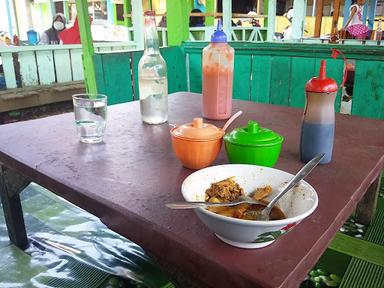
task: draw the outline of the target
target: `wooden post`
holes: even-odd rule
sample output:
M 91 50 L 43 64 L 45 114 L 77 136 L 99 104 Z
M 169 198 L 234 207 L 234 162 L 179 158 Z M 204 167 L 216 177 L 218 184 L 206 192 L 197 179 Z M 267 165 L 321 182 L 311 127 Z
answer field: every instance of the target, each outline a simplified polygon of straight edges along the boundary
M 293 16 L 294 14 L 292 21 L 292 39 L 301 39 L 303 35 L 304 30 L 305 20 L 307 1 L 305 0 L 295 0 L 293 4 Z
M 166 0 L 167 22 L 167 26 L 168 46 L 180 45 L 181 43 L 189 38 L 189 14 L 190 10 L 189 3 L 184 0 Z
M 67 20 L 68 22 L 69 20 L 69 11 L 68 7 L 69 9 L 68 4 L 69 6 L 68 2 L 69 1 L 63 1 L 63 13 Z
M 124 0 L 123 5 L 123 14 L 131 14 L 132 10 L 131 1 L 129 0 Z M 129 27 L 133 26 L 132 25 L 132 15 L 131 18 L 127 17 L 124 17 L 124 26 Z M 129 40 L 131 40 L 130 38 Z
M 12 39 L 13 35 L 14 35 L 13 33 L 12 22 L 12 18 L 10 6 L 9 0 L 6 0 L 6 8 L 8 23 L 8 30 L 10 38 Z
M 107 0 L 107 19 L 110 24 L 113 24 L 114 22 L 113 9 L 114 7 L 112 3 L 112 0 Z
M 360 202 L 358 204 L 356 208 L 356 218 L 358 222 L 367 225 L 371 224 L 375 215 L 378 198 L 381 182 L 381 176 L 380 174 L 377 178 L 370 186 Z
M 18 21 L 18 17 L 16 7 L 15 0 L 12 0 L 12 9 L 14 17 L 15 24 L 16 28 L 16 36 L 17 34 L 20 38 L 20 30 Z
M 343 27 L 344 27 L 349 17 L 350 13 L 350 8 L 352 1 L 353 0 L 345 0 L 343 18 Z
M 260 10 L 262 1 L 261 0 L 257 0 L 257 3 L 256 12 L 259 16 L 261 12 L 261 8 Z
M 330 33 L 333 33 L 334 29 L 335 27 L 336 29 L 338 25 L 338 21 L 340 12 L 340 0 L 334 0 L 333 5 L 334 7 L 332 21 L 332 25 Z
M 31 11 L 31 7 L 30 0 L 25 0 L 26 14 L 27 22 L 29 31 L 31 29 L 33 29 L 32 15 Z
M 134 40 L 136 44 L 137 49 L 141 49 L 140 50 L 144 49 L 144 39 L 143 35 L 144 31 L 143 28 L 144 24 L 143 17 L 143 10 L 142 1 L 140 0 L 132 0 L 131 3 L 132 7 L 132 11 L 131 13 L 132 17 L 133 29 Z
M 314 37 L 320 37 L 321 32 L 321 28 L 323 12 L 323 0 L 317 0 L 316 5 L 316 15 L 314 31 Z
M 76 7 L 82 47 L 83 56 L 83 60 L 84 78 L 87 92 L 95 94 L 97 93 L 97 88 L 95 72 L 94 61 L 93 63 L 94 50 L 93 42 L 91 34 L 90 25 L 90 19 L 88 9 L 88 1 L 76 0 Z
M 368 16 L 368 26 L 369 30 L 373 30 L 374 26 L 374 20 L 376 13 L 377 0 L 371 0 L 369 1 Z
M 206 0 L 206 13 L 214 13 L 215 11 L 215 1 L 213 0 Z M 214 25 L 214 17 L 209 16 L 211 17 L 205 17 L 205 26 L 210 26 Z
M 313 0 L 312 7 L 312 12 L 311 16 L 314 17 L 315 16 L 316 6 L 316 0 Z
M 230 1 L 225 1 L 225 0 L 222 2 L 223 16 L 223 30 L 227 36 L 227 40 L 230 41 L 232 38 L 232 2 Z
M 7 168 L 0 163 L 0 196 L 2 204 L 7 228 L 9 237 L 12 243 L 21 249 L 26 249 L 29 245 L 26 232 L 22 208 L 20 199 L 19 195 L 22 190 L 29 185 L 30 181 L 26 179 L 20 174 L 15 171 L 15 170 Z
M 266 22 L 267 28 L 267 41 L 271 42 L 274 38 L 275 28 L 276 8 L 276 0 L 264 0 L 266 1 L 264 4 L 264 14 L 267 14 L 267 23 Z M 267 13 L 266 12 L 267 9 Z
M 47 11 L 49 19 L 52 20 L 54 16 L 56 13 L 55 5 L 54 5 L 52 0 L 47 0 L 46 4 L 47 6 Z

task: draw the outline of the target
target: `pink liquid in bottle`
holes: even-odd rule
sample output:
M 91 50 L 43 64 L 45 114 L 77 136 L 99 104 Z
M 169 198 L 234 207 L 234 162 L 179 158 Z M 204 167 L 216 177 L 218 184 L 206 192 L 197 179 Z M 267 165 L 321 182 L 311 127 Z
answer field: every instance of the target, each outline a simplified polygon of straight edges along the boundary
M 205 118 L 217 120 L 226 119 L 230 117 L 232 113 L 232 98 L 233 76 L 234 53 L 234 49 L 226 43 L 226 36 L 221 29 L 221 23 L 219 20 L 218 28 L 211 38 L 211 42 L 203 51 L 202 84 L 202 113 Z

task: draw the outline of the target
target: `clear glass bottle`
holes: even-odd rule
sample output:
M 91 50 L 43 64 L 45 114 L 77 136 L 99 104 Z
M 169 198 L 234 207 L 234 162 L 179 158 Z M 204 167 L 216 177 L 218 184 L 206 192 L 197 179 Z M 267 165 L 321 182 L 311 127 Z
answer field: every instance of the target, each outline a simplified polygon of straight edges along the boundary
M 143 122 L 150 124 L 160 124 L 166 122 L 168 119 L 168 95 L 167 74 L 166 63 L 160 54 L 155 19 L 155 15 L 153 11 L 146 11 L 144 15 L 145 16 L 144 37 L 144 53 L 139 62 L 138 67 L 139 88 L 140 100 L 140 109 Z

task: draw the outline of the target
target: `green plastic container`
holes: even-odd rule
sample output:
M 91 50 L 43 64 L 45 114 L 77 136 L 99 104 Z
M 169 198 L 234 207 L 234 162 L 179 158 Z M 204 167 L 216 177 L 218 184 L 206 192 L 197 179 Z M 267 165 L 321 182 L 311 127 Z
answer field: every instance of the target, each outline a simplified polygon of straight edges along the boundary
M 227 154 L 230 163 L 243 164 L 252 164 L 269 167 L 273 167 L 277 162 L 281 149 L 282 143 L 284 139 L 282 136 L 271 130 L 266 128 L 260 127 L 257 122 L 250 120 L 247 127 L 241 127 L 234 130 L 224 136 L 225 147 Z

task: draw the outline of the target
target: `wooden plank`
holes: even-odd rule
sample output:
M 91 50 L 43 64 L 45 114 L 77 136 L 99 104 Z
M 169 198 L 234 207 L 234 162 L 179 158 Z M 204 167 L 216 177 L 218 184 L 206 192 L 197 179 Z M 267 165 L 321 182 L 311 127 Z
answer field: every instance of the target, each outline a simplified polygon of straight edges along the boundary
M 336 97 L 334 106 L 336 112 L 340 112 L 341 102 L 342 90 L 340 86 L 342 82 L 344 71 L 344 61 L 341 59 L 337 59 L 327 58 L 329 59 L 321 58 L 323 59 L 318 58 L 316 59 L 315 68 L 315 75 L 317 76 L 319 72 L 321 60 L 324 59 L 326 60 L 326 73 L 328 78 L 331 78 L 335 80 L 339 87 Z
M 292 39 L 299 39 L 303 37 L 304 29 L 306 14 L 307 1 L 305 0 L 303 1 L 293 1 L 293 15 L 295 15 L 292 20 Z
M 367 261 L 376 265 L 384 266 L 384 247 L 373 243 L 355 238 L 341 233 L 337 233 L 335 238 L 332 241 L 329 247 L 331 249 L 362 260 Z
M 8 53 L 2 52 L 1 55 L 2 62 L 5 80 L 7 89 L 17 88 L 17 85 L 15 71 L 12 53 Z
M 37 85 L 39 84 L 38 77 L 38 73 L 36 60 L 35 53 L 32 51 L 27 51 L 23 52 L 19 52 L 18 54 L 18 58 L 20 65 L 20 71 L 22 83 L 22 86 L 32 86 Z
M 353 95 L 352 104 L 352 115 L 357 115 L 365 117 L 384 119 L 384 84 L 382 80 L 384 73 L 384 63 L 381 61 L 366 61 L 356 60 L 355 65 L 355 74 Z
M 133 100 L 133 94 L 131 73 L 130 64 L 131 52 L 127 52 L 125 53 L 117 53 L 95 54 L 95 59 L 100 57 L 100 60 L 95 60 L 97 71 L 96 75 L 98 75 L 98 92 L 104 94 L 108 95 L 108 105 L 116 104 L 131 101 Z M 102 81 L 100 84 L 100 80 Z
M 189 77 L 190 85 L 190 91 L 193 92 L 201 93 L 202 91 L 202 54 L 200 53 L 194 54 L 196 53 L 192 54 L 189 54 L 189 71 L 190 79 Z
M 40 85 L 48 85 L 53 83 L 56 81 L 54 64 L 53 55 L 52 51 L 48 50 L 43 50 L 41 51 L 36 51 L 36 56 L 38 71 L 39 75 Z
M 306 100 L 305 91 L 305 86 L 308 80 L 315 76 L 315 60 L 316 59 L 312 58 L 292 57 L 292 61 L 290 81 L 289 104 L 290 106 L 295 107 L 304 108 Z
M 54 59 L 56 70 L 56 74 L 57 82 L 60 83 L 68 82 L 72 81 L 72 77 L 71 64 L 69 50 L 55 50 L 54 53 Z
M 166 63 L 167 67 L 168 91 L 168 93 L 172 93 L 182 91 L 187 91 L 186 68 L 185 61 L 185 57 L 180 48 L 180 47 L 176 46 L 160 50 L 163 57 Z
M 291 57 L 272 57 L 271 62 L 272 69 L 271 74 L 270 103 L 278 105 L 289 105 L 289 101 L 290 81 L 289 76 L 291 72 Z
M 233 34 L 232 33 L 232 1 L 222 1 L 223 18 L 222 19 L 223 30 L 227 36 L 229 41 L 230 37 L 229 35 Z
M 90 25 L 90 18 L 88 8 L 88 1 L 82 1 L 76 0 L 76 6 L 82 46 L 83 58 L 84 76 L 86 87 L 88 93 L 97 93 L 97 86 L 96 82 L 95 69 L 93 61 L 94 49 Z
M 270 1 L 264 1 L 264 4 L 267 8 L 268 10 L 267 11 L 268 15 L 267 22 L 265 25 L 267 25 L 267 41 L 272 41 L 274 37 L 275 29 L 276 8 L 276 0 L 268 0 Z M 267 3 L 266 2 L 269 4 L 265 5 Z
M 251 67 L 252 57 L 249 55 L 235 55 L 234 66 L 233 89 L 233 99 L 251 100 Z
M 271 84 L 270 86 L 271 76 L 271 57 L 262 55 L 263 56 L 257 55 L 252 56 L 252 72 L 251 95 L 251 100 L 256 102 L 265 103 L 270 103 L 270 92 Z
M 144 39 L 143 34 L 144 36 L 144 27 L 143 8 L 142 1 L 140 0 L 131 0 L 132 12 L 132 16 L 133 28 L 134 28 L 133 32 L 134 36 L 134 40 L 137 46 L 137 49 L 144 49 Z
M 72 77 L 73 81 L 84 80 L 83 69 L 82 50 L 80 49 L 70 49 L 70 54 L 72 73 Z
M 374 219 L 374 216 L 376 212 L 376 209 L 378 198 L 380 187 L 381 180 L 381 176 L 380 174 L 377 178 L 370 186 L 360 202 L 358 204 L 356 208 L 356 218 L 357 222 L 366 225 L 370 225 Z
M 323 14 L 323 0 L 317 0 L 316 3 L 316 14 L 314 32 L 314 37 L 320 37 L 321 31 L 322 20 Z
M 189 15 L 190 9 L 186 0 L 166 0 L 167 22 L 167 35 L 168 37 L 167 41 L 169 46 L 180 45 L 184 41 L 188 39 L 189 33 Z
M 333 11 L 332 22 L 332 26 L 331 31 L 328 31 L 329 33 L 333 33 L 333 28 L 338 27 L 338 23 L 340 11 L 340 0 L 334 0 L 333 3 Z

